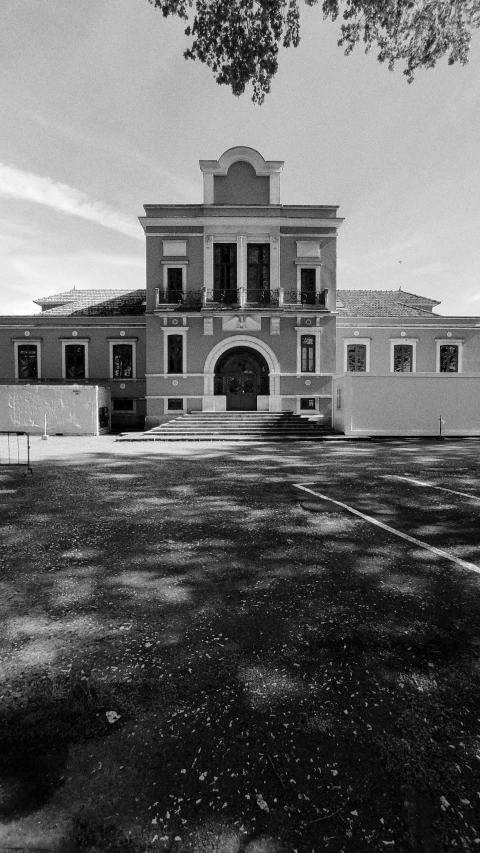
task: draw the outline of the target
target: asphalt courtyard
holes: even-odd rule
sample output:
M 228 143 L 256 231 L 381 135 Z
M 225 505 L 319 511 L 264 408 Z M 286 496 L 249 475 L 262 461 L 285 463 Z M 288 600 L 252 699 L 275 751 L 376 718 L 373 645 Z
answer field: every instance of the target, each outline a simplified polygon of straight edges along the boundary
M 479 441 L 274 443 L 128 443 L 106 436 L 98 438 L 34 437 L 31 441 L 32 475 L 0 467 L 0 605 L 2 610 L 0 664 L 0 850 L 222 853 L 359 853 L 384 850 L 432 853 L 480 849 L 480 464 Z

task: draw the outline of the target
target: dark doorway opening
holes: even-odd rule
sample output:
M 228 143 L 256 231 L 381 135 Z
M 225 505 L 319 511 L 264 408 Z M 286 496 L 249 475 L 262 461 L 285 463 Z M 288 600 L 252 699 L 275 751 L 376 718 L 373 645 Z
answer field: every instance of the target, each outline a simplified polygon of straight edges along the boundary
M 257 395 L 269 395 L 269 369 L 266 361 L 259 353 L 246 347 L 237 347 L 230 350 L 221 357 L 217 363 L 215 370 L 215 395 L 226 395 L 226 405 L 227 411 L 257 411 Z

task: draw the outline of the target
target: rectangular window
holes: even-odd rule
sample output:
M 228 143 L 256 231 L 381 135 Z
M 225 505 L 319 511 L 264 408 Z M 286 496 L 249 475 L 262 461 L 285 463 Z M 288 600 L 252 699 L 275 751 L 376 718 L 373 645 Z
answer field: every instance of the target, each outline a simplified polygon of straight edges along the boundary
M 458 345 L 440 345 L 440 362 L 439 366 L 440 372 L 458 372 L 459 368 L 459 349 Z
M 135 410 L 135 399 L 117 398 L 119 399 L 112 399 L 112 405 L 113 411 L 134 412 Z
M 259 244 L 247 243 L 247 291 L 262 291 L 269 290 L 270 286 L 270 244 Z
M 349 344 L 347 347 L 347 371 L 352 372 L 366 372 L 366 344 Z
M 300 401 L 300 409 L 303 410 L 315 410 L 315 398 L 301 398 Z
M 167 355 L 168 373 L 172 374 L 183 373 L 183 336 L 181 335 L 172 334 L 168 336 L 168 348 Z
M 315 337 L 312 335 L 301 335 L 301 373 L 315 372 Z
M 131 344 L 114 344 L 112 348 L 113 372 L 113 378 L 133 378 L 133 348 Z
M 86 378 L 86 369 L 85 346 L 82 344 L 69 344 L 65 346 L 65 378 L 70 379 L 82 379 Z
M 342 390 L 341 388 L 337 388 L 336 393 L 336 409 L 341 411 L 342 407 Z
M 413 345 L 400 344 L 398 345 L 394 345 L 393 364 L 394 372 L 413 372 Z
M 169 298 L 170 296 L 169 302 L 177 302 L 181 301 L 183 293 L 183 269 L 176 267 L 167 267 L 167 291 Z
M 38 378 L 38 354 L 37 345 L 33 344 L 19 344 L 18 346 L 17 353 L 18 379 L 27 379 Z
M 237 243 L 219 243 L 214 245 L 214 297 L 215 301 L 232 301 L 236 300 L 237 281 Z
M 315 268 L 302 268 L 300 273 L 301 277 L 301 304 L 315 304 L 316 278 L 316 272 Z
M 178 410 L 183 410 L 183 399 L 181 398 L 168 398 L 167 403 L 167 407 L 169 411 Z

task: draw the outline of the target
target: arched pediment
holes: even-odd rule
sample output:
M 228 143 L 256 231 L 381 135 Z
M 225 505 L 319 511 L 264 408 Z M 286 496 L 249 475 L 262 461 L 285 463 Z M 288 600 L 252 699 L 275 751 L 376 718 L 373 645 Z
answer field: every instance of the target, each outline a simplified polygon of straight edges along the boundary
M 284 165 L 283 161 L 266 161 L 258 151 L 246 146 L 235 146 L 224 152 L 218 160 L 200 160 L 200 167 L 204 177 L 204 204 L 280 204 L 280 173 Z M 238 179 L 241 174 L 252 176 L 247 182 Z M 243 170 L 241 165 L 236 164 L 246 164 Z

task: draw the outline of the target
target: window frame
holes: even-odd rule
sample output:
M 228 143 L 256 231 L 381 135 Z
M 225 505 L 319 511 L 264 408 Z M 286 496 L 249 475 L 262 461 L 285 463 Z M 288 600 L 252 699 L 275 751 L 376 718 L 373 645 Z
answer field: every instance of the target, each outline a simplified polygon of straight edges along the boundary
M 344 373 L 370 373 L 370 360 L 371 338 L 366 338 L 355 337 L 344 339 Z M 348 371 L 348 345 L 362 345 L 366 346 L 366 367 L 365 371 Z
M 444 375 L 449 374 L 458 374 L 463 372 L 463 345 L 464 341 L 462 339 L 446 338 L 444 339 L 436 339 L 436 373 L 440 373 Z M 440 351 L 442 346 L 455 346 L 458 348 L 457 371 L 440 371 Z
M 62 345 L 62 378 L 65 380 L 75 382 L 79 380 L 84 381 L 89 379 L 89 339 L 72 338 L 70 339 L 61 341 Z M 85 374 L 83 378 L 75 377 L 67 377 L 66 372 L 66 346 L 78 346 L 80 345 L 84 347 L 85 355 L 84 354 L 85 362 Z
M 311 333 L 307 334 L 300 334 L 300 357 L 301 373 L 305 374 L 316 373 L 316 355 L 317 341 L 315 335 Z M 310 344 L 303 343 L 303 339 L 307 338 L 312 338 L 312 343 Z M 303 356 L 305 350 L 306 357 L 305 360 L 307 364 L 305 369 L 303 363 L 304 361 Z M 309 352 L 312 352 L 311 367 L 309 367 L 310 363 Z
M 311 327 L 304 325 L 300 326 L 296 326 L 297 338 L 297 376 L 309 376 L 321 374 L 320 368 L 321 364 L 320 357 L 321 331 L 320 327 L 316 326 Z M 315 349 L 314 370 L 306 372 L 302 370 L 302 354 L 301 337 L 308 335 L 313 336 L 315 341 Z
M 125 338 L 109 339 L 109 353 L 110 379 L 117 381 L 131 381 L 137 379 L 136 368 L 136 340 L 134 340 Z M 115 345 L 130 345 L 132 348 L 132 377 L 114 377 L 114 357 L 113 353 Z
M 412 346 L 412 370 L 408 372 L 415 373 L 417 372 L 417 338 L 392 338 L 390 341 L 390 373 L 398 374 L 407 372 L 407 371 L 394 371 L 395 358 L 394 354 L 395 346 L 405 345 L 406 346 Z
M 162 261 L 163 271 L 163 290 L 166 294 L 168 291 L 168 269 L 180 269 L 182 272 L 182 295 L 185 296 L 187 288 L 187 271 L 188 261 Z
M 26 338 L 18 341 L 14 341 L 14 363 L 15 379 L 24 382 L 34 381 L 42 378 L 41 371 L 41 340 L 37 339 Z M 35 346 L 37 350 L 37 376 L 23 379 L 19 376 L 19 348 L 23 346 Z
M 177 327 L 171 326 L 163 326 L 162 330 L 164 334 L 164 360 L 163 369 L 164 378 L 173 377 L 180 377 L 185 378 L 187 374 L 187 338 L 188 326 L 181 326 Z M 182 373 L 169 373 L 168 366 L 168 337 L 171 335 L 180 335 L 182 338 Z
M 252 238 L 247 239 L 246 244 L 246 281 L 245 285 L 248 291 L 254 290 L 263 291 L 271 291 L 272 287 L 271 282 L 271 262 L 272 249 L 270 241 L 262 240 L 260 236 L 258 239 Z M 250 268 L 255 268 L 257 271 L 257 277 L 260 270 L 266 269 L 267 279 L 267 285 L 259 288 L 257 280 L 252 287 L 249 284 L 249 272 Z M 267 249 L 268 261 L 266 262 L 255 264 L 249 262 L 250 247 L 261 247 L 262 250 Z M 237 282 L 238 280 L 238 269 L 237 271 Z
M 112 413 L 125 413 L 129 414 L 136 413 L 137 405 L 136 407 L 137 402 L 136 398 L 124 398 L 120 397 L 118 398 L 112 398 Z M 116 403 L 121 402 L 127 402 L 127 401 L 132 403 L 132 408 L 128 409 L 122 408 L 116 408 Z
M 240 257 L 242 253 L 237 240 L 232 239 L 232 234 L 226 239 L 221 239 L 214 236 L 212 239 L 212 277 L 211 288 L 216 291 L 228 290 L 237 293 L 240 287 L 241 262 Z M 221 281 L 217 287 L 215 273 L 216 269 L 215 258 L 216 246 L 221 247 L 229 246 L 235 248 L 235 262 L 229 265 L 230 269 L 234 270 L 235 276 L 235 286 L 227 288 L 222 286 Z M 220 264 L 220 269 L 223 267 Z
M 165 413 L 174 412 L 185 411 L 185 401 L 183 397 L 167 397 L 165 400 Z M 170 402 L 175 402 L 175 403 L 179 402 L 182 404 L 179 406 L 170 407 Z
M 317 398 L 310 396 L 302 396 L 299 398 L 298 411 L 301 412 L 317 412 Z M 302 405 L 303 402 L 308 402 L 313 400 L 313 406 Z
M 298 303 L 301 303 L 301 298 L 302 290 L 301 288 L 302 270 L 313 269 L 315 270 L 315 299 L 321 291 L 321 265 L 320 261 L 311 259 L 313 260 L 310 262 L 302 260 L 299 264 L 297 261 L 297 299 Z
M 258 230 L 258 233 L 247 232 L 232 234 L 221 232 L 204 234 L 204 280 L 208 290 L 216 290 L 215 283 L 215 245 L 236 244 L 237 248 L 236 269 L 236 289 L 238 293 L 243 287 L 246 291 L 248 284 L 248 246 L 252 244 L 269 245 L 270 249 L 269 276 L 269 283 L 268 287 L 270 291 L 280 288 L 280 236 L 275 227 L 267 232 Z

